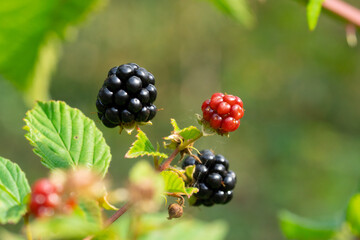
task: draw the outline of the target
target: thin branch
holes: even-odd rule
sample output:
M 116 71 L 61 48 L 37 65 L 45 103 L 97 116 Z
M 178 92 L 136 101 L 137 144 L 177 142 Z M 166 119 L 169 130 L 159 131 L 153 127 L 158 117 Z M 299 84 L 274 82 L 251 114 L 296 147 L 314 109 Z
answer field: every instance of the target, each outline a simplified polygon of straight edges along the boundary
M 160 172 L 168 168 L 170 165 L 172 161 L 176 156 L 179 152 L 179 148 L 177 147 L 173 152 L 163 163 L 160 167 L 159 170 Z
M 322 5 L 324 9 L 326 9 L 343 18 L 349 22 L 352 23 L 357 26 L 360 27 L 360 10 L 357 8 L 343 1 L 339 0 L 325 0 Z
M 125 213 L 132 205 L 132 203 L 129 203 L 129 202 L 124 205 L 118 210 L 117 210 L 115 214 L 114 214 L 107 220 L 105 224 L 108 227 L 109 226 Z

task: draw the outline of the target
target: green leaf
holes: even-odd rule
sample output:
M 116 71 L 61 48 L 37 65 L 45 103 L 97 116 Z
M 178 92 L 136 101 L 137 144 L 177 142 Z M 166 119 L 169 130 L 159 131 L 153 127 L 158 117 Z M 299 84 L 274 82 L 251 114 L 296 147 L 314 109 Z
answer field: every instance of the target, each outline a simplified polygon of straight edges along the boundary
M 136 134 L 137 139 L 132 145 L 128 151 L 125 156 L 127 158 L 136 158 L 140 156 L 156 156 L 161 158 L 165 158 L 169 157 L 166 154 L 156 151 L 144 132 L 139 129 L 137 136 Z
M 81 21 L 102 2 L 99 0 L 91 0 L 85 1 L 69 0 L 65 1 L 59 0 L 46 1 L 40 0 L 12 0 L 10 1 L 0 1 L 0 8 L 0 47 L 1 51 L 0 60 L 0 74 L 26 95 L 26 98 L 32 105 L 34 100 L 46 100 L 48 97 L 49 79 L 56 66 L 61 44 L 61 40 L 65 38 L 68 28 Z
M 334 222 L 317 222 L 300 217 L 294 214 L 287 211 L 282 211 L 279 215 L 280 226 L 282 231 L 286 238 L 290 239 L 299 240 L 327 240 L 334 236 L 341 226 L 341 222 L 338 221 Z
M 36 220 L 31 223 L 31 229 L 35 239 L 41 239 L 47 239 L 46 240 L 59 239 L 63 240 L 82 239 L 86 237 L 98 234 L 102 230 L 98 224 L 92 222 L 86 221 L 81 217 L 74 215 L 70 216 L 61 216 L 52 218 L 40 219 Z
M 226 14 L 243 24 L 245 26 L 249 28 L 253 27 L 254 23 L 255 23 L 255 19 L 252 13 L 248 4 L 247 0 L 208 0 L 216 7 L 221 11 Z
M 316 25 L 317 25 L 318 19 L 320 15 L 322 7 L 322 4 L 324 0 L 309 0 L 307 6 L 307 16 L 308 24 L 309 28 L 311 31 L 315 29 Z
M 195 170 L 196 165 L 189 165 L 191 166 L 187 166 L 185 169 L 185 174 L 189 180 L 191 182 L 193 178 L 193 174 Z
M 175 119 L 171 118 L 171 124 L 173 127 L 175 132 L 180 131 L 180 128 L 179 128 L 177 123 Z
M 0 157 L 0 224 L 11 223 L 17 223 L 26 212 L 27 210 L 27 206 L 28 196 L 31 190 L 25 175 L 18 165 L 4 158 Z
M 200 130 L 194 126 L 189 126 L 189 127 L 182 129 L 177 133 L 183 138 L 184 143 L 185 141 L 199 138 L 202 134 Z
M 169 170 L 165 170 L 167 171 L 162 171 L 161 174 L 163 177 L 165 184 L 165 192 L 174 193 L 181 195 L 185 195 L 188 197 L 189 197 L 194 193 L 198 192 L 198 189 L 196 188 L 185 188 L 185 186 L 184 179 L 179 176 L 176 172 Z
M 80 110 L 70 107 L 63 102 L 59 101 L 51 101 L 47 102 L 38 102 L 36 106 L 26 114 L 25 120 L 26 124 L 25 128 L 28 132 L 25 136 L 34 147 L 34 152 L 41 157 L 42 164 L 51 169 L 62 168 L 74 168 L 80 166 L 87 167 L 99 173 L 103 176 L 107 173 L 111 158 L 110 149 L 106 143 L 101 131 L 96 127 L 94 122 L 83 114 Z
M 359 236 L 360 234 L 360 194 L 356 194 L 350 199 L 347 210 L 346 219 L 350 226 L 352 232 Z

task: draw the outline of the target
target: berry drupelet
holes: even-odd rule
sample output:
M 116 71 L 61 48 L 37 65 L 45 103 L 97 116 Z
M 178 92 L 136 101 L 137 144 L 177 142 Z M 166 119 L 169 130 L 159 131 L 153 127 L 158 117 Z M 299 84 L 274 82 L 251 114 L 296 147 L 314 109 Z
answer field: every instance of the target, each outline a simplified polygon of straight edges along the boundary
M 235 186 L 236 182 L 236 175 L 233 171 L 229 170 L 229 162 L 224 156 L 219 154 L 215 155 L 212 151 L 208 150 L 202 150 L 198 156 L 202 163 L 199 163 L 193 156 L 189 156 L 184 160 L 182 164 L 182 168 L 184 169 L 188 166 L 195 165 L 195 170 L 193 175 L 194 181 L 192 186 L 196 187 L 200 190 L 195 194 L 196 200 L 193 204 L 193 206 L 201 206 L 199 205 L 211 206 L 214 204 L 225 204 L 232 200 L 233 194 L 233 190 Z
M 229 95 L 221 93 L 216 93 L 212 95 L 211 99 L 205 100 L 202 105 L 203 121 L 209 123 L 211 127 L 217 131 L 222 134 L 235 131 L 239 127 L 240 123 L 240 119 L 242 118 L 244 114 L 243 103 L 241 99 L 237 96 Z
M 155 86 L 155 79 L 153 75 L 145 69 L 140 67 L 134 63 L 130 63 L 111 68 L 105 81 L 97 96 L 96 105 L 98 116 L 105 126 L 111 128 L 124 124 L 130 124 L 136 122 L 147 122 L 155 117 L 157 110 L 156 106 L 153 104 L 157 96 L 157 90 Z

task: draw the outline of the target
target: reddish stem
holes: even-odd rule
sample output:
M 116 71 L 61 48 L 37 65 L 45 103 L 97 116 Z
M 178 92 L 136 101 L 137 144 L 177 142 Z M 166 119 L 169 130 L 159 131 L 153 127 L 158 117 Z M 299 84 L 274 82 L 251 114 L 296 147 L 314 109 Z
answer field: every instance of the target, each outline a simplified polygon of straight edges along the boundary
M 177 147 L 173 152 L 163 163 L 160 167 L 159 170 L 160 172 L 168 168 L 173 160 L 179 152 L 179 148 Z
M 360 27 L 360 10 L 353 6 L 343 1 L 339 0 L 325 0 L 322 4 L 323 8 L 324 8 L 343 18 L 349 22 L 350 22 Z
M 126 205 L 124 205 L 118 210 L 107 220 L 105 224 L 107 228 L 109 226 L 125 213 L 132 205 L 132 203 L 128 203 L 130 202 L 126 203 L 124 204 Z

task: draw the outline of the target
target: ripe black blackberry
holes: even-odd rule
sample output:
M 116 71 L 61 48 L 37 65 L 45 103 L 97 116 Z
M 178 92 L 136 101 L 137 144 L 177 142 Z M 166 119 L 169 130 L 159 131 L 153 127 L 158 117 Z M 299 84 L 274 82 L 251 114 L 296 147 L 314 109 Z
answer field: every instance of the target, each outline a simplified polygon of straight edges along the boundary
M 189 156 L 183 161 L 182 168 L 184 169 L 188 166 L 192 165 L 196 165 L 195 170 L 193 176 L 194 180 L 191 185 L 198 188 L 199 192 L 193 195 L 197 200 L 191 205 L 198 206 L 202 205 L 207 206 L 211 206 L 215 204 L 225 204 L 232 200 L 233 194 L 233 190 L 235 186 L 236 182 L 236 175 L 233 171 L 229 170 L 229 163 L 227 159 L 223 156 L 219 154 L 215 155 L 212 151 L 208 150 L 202 150 L 198 156 L 202 163 L 199 163 L 193 156 Z
M 124 124 L 130 124 L 136 122 L 148 122 L 155 117 L 157 110 L 156 106 L 153 104 L 157 96 L 157 91 L 155 85 L 155 79 L 153 75 L 145 69 L 140 67 L 134 63 L 130 63 L 111 68 L 105 81 L 97 96 L 96 105 L 98 116 L 105 126 L 111 128 Z

